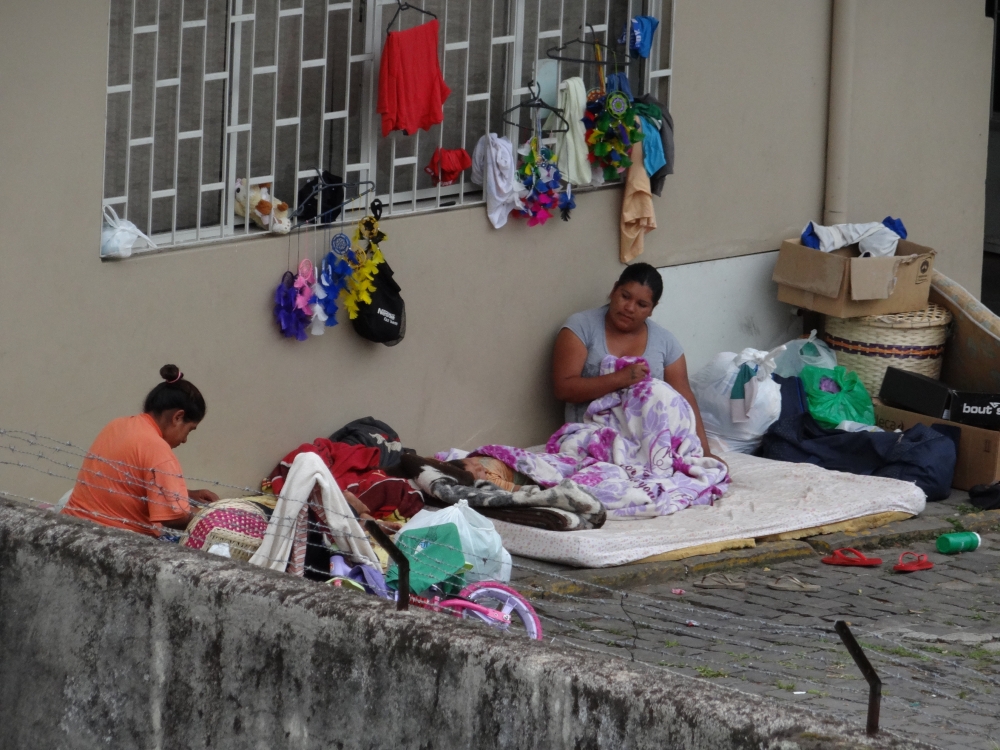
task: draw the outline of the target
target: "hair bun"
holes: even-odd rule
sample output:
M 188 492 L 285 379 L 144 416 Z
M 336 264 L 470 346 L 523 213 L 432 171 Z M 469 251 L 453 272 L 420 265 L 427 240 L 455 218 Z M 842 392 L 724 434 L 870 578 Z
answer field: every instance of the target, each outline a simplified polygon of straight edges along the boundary
M 176 382 L 181 374 L 179 368 L 173 364 L 167 364 L 160 368 L 159 373 L 162 379 L 169 382 Z

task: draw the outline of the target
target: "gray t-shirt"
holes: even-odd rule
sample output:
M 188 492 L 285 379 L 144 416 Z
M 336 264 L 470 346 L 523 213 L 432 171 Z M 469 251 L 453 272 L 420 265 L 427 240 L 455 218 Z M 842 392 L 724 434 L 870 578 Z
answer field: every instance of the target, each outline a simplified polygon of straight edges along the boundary
M 576 313 L 567 320 L 563 327 L 573 332 L 587 347 L 588 355 L 582 373 L 582 377 L 594 377 L 599 375 L 601 362 L 608 354 L 605 332 L 605 321 L 609 306 L 605 306 Z M 684 353 L 682 346 L 674 335 L 666 329 L 650 319 L 647 319 L 647 343 L 643 358 L 649 362 L 652 377 L 662 378 L 665 368 L 678 360 Z M 572 404 L 568 402 L 565 406 L 565 422 L 581 422 L 589 403 Z

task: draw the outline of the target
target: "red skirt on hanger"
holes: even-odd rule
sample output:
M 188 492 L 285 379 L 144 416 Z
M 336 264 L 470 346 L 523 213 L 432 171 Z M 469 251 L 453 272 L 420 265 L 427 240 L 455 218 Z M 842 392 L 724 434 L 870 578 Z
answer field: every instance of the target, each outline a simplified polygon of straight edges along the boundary
M 435 20 L 403 31 L 389 33 L 382 52 L 377 110 L 382 116 L 382 137 L 394 130 L 403 130 L 408 136 L 420 129 L 426 130 L 443 120 L 443 103 L 451 93 L 442 76 L 438 55 L 439 22 Z

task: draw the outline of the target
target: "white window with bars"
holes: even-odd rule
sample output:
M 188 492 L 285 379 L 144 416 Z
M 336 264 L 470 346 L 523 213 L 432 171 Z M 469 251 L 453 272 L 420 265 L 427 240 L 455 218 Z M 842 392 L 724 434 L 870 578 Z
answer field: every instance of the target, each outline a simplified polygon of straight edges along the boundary
M 409 136 L 397 131 L 382 139 L 376 106 L 380 55 L 389 22 L 398 7 L 395 0 L 111 0 L 105 160 L 104 203 L 166 247 L 230 239 L 259 231 L 233 210 L 236 178 L 248 178 L 250 185 L 272 184 L 272 195 L 296 207 L 299 189 L 322 168 L 348 183 L 372 180 L 388 215 L 480 204 L 482 190 L 464 175 L 453 185 L 436 187 L 424 168 L 436 147 L 473 149 L 480 136 L 493 131 L 518 140 L 517 129 L 503 123 L 502 112 L 529 95 L 529 83 L 542 77 L 553 83 L 581 75 L 589 88 L 598 85 L 597 66 L 547 59 L 546 50 L 583 37 L 615 46 L 623 60 L 626 51 L 616 43 L 629 18 L 642 13 L 661 19 L 650 57 L 625 67 L 635 94 L 649 92 L 669 106 L 674 0 L 413 0 L 439 18 L 441 70 L 451 90 L 441 124 Z M 405 29 L 430 20 L 417 10 L 400 12 L 393 30 Z M 569 55 L 584 56 L 584 45 L 574 45 Z

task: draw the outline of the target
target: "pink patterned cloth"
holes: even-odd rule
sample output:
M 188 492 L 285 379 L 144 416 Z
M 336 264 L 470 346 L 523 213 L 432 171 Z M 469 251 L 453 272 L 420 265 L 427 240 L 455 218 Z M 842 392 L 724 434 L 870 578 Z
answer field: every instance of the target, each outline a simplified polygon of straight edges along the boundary
M 611 514 L 618 516 L 653 517 L 671 514 L 691 505 L 709 505 L 724 494 L 730 482 L 726 465 L 713 458 L 706 458 L 696 431 L 694 412 L 686 400 L 663 380 L 648 378 L 630 387 L 609 393 L 591 403 L 581 423 L 566 423 L 548 441 L 545 454 L 536 454 L 517 447 L 489 445 L 478 448 L 471 454 L 490 456 L 531 477 L 542 486 L 554 486 L 564 479 L 570 479 L 591 491 Z M 609 354 L 601 363 L 601 374 L 607 374 L 643 360 L 635 357 L 617 358 Z
M 195 549 L 202 549 L 209 533 L 215 528 L 223 528 L 254 538 L 263 539 L 268 524 L 266 519 L 258 514 L 236 508 L 218 508 L 204 514 L 190 531 L 185 546 Z

